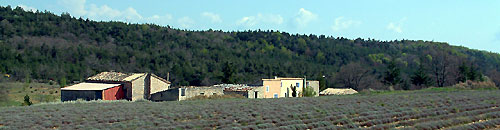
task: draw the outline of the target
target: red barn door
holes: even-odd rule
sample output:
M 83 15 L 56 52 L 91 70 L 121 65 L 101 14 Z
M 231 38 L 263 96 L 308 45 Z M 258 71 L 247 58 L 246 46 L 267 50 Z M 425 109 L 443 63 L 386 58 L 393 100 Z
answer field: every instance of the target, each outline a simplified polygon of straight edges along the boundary
M 123 99 L 125 94 L 124 95 L 123 86 L 121 85 L 119 86 L 118 86 L 106 89 L 103 92 L 103 100 L 118 100 Z

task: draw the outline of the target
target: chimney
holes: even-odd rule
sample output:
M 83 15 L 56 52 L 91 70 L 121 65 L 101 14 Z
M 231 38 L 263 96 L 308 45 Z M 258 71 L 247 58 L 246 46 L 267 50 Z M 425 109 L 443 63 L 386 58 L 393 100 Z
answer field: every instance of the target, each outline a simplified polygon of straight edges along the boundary
M 278 77 L 276 76 L 273 77 L 276 79 L 278 79 Z
M 167 74 L 166 80 L 169 81 L 169 71 Z

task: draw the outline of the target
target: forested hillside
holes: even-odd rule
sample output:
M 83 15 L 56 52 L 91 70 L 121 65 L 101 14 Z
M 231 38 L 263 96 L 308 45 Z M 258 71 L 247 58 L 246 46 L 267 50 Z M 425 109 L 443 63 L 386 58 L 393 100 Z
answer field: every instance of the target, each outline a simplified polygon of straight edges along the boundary
M 129 24 L 121 22 L 99 22 L 86 19 L 74 18 L 67 14 L 56 15 L 49 12 L 27 12 L 18 7 L 13 9 L 9 6 L 0 8 L 0 73 L 8 74 L 15 80 L 33 79 L 42 82 L 53 80 L 63 83 L 83 80 L 87 77 L 102 71 L 139 72 L 151 72 L 165 78 L 170 71 L 170 80 L 176 85 L 210 85 L 224 82 L 231 83 L 240 83 L 259 84 L 261 79 L 275 76 L 302 77 L 324 81 L 328 87 L 351 87 L 359 90 L 364 88 L 387 89 L 390 85 L 397 89 L 417 89 L 430 86 L 447 86 L 468 80 L 485 80 L 484 75 L 500 84 L 500 54 L 470 49 L 464 47 L 452 46 L 442 42 L 405 40 L 381 41 L 370 39 L 350 39 L 320 35 L 301 35 L 269 30 L 261 31 L 224 32 L 215 30 L 197 31 L 182 30 L 150 24 Z

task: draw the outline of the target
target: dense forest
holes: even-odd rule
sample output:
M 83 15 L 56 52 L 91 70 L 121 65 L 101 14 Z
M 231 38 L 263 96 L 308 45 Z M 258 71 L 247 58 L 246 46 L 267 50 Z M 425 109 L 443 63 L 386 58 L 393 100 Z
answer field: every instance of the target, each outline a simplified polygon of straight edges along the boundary
M 367 88 L 388 89 L 390 85 L 395 89 L 418 89 L 431 86 L 448 86 L 468 80 L 492 80 L 498 85 L 500 81 L 500 54 L 471 49 L 440 42 L 415 40 L 404 40 L 382 41 L 371 39 L 350 39 L 321 35 L 302 35 L 270 30 L 239 31 L 227 32 L 216 30 L 192 31 L 151 24 L 134 24 L 119 22 L 101 22 L 72 17 L 67 13 L 56 15 L 50 12 L 28 12 L 18 7 L 0 7 L 0 73 L 10 75 L 11 79 L 23 81 L 29 79 L 40 82 L 56 81 L 62 84 L 67 84 L 82 80 L 101 71 L 138 72 L 151 72 L 165 78 L 170 72 L 170 79 L 174 85 L 209 85 L 221 83 L 236 83 L 261 84 L 261 78 L 279 77 L 305 77 L 321 81 L 321 87 L 350 87 L 358 90 Z

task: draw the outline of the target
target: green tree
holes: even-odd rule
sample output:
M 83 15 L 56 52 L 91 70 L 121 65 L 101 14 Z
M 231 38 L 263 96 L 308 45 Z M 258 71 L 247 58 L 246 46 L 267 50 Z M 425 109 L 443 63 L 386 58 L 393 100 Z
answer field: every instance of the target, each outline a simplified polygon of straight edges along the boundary
M 420 65 L 416 72 L 415 71 L 411 77 L 411 80 L 412 84 L 419 86 L 425 85 L 426 86 L 430 86 L 432 82 L 431 81 L 431 77 L 429 77 L 426 70 L 423 65 Z
M 459 66 L 458 70 L 459 68 L 459 74 L 457 80 L 459 82 L 464 82 L 468 80 L 469 80 L 468 77 L 470 70 L 470 68 L 464 63 L 463 63 Z
M 30 97 L 27 95 L 24 96 L 24 101 L 23 105 L 25 106 L 29 106 L 33 104 L 32 103 L 30 100 Z
M 291 92 L 292 97 L 297 97 L 297 86 L 293 86 L 291 85 L 290 87 L 292 91 L 292 94 Z
M 392 60 L 388 66 L 387 65 L 387 70 L 386 70 L 384 79 L 384 83 L 388 85 L 392 85 L 393 86 L 398 84 L 401 83 L 400 69 L 397 65 L 395 60 Z
M 64 77 L 60 79 L 59 83 L 60 87 L 64 87 L 67 86 L 67 79 Z
M 325 80 L 326 77 L 320 73 L 316 79 L 317 80 L 319 81 L 319 87 L 320 91 L 325 90 L 327 88 L 326 83 L 326 78 Z
M 234 71 L 233 64 L 229 62 L 226 62 L 224 65 L 223 69 L 222 72 L 223 70 L 223 75 L 222 82 L 225 83 L 230 84 L 235 83 Z
M 312 97 L 316 95 L 316 93 L 312 87 L 308 86 L 305 88 L 304 87 L 303 93 L 303 97 Z

